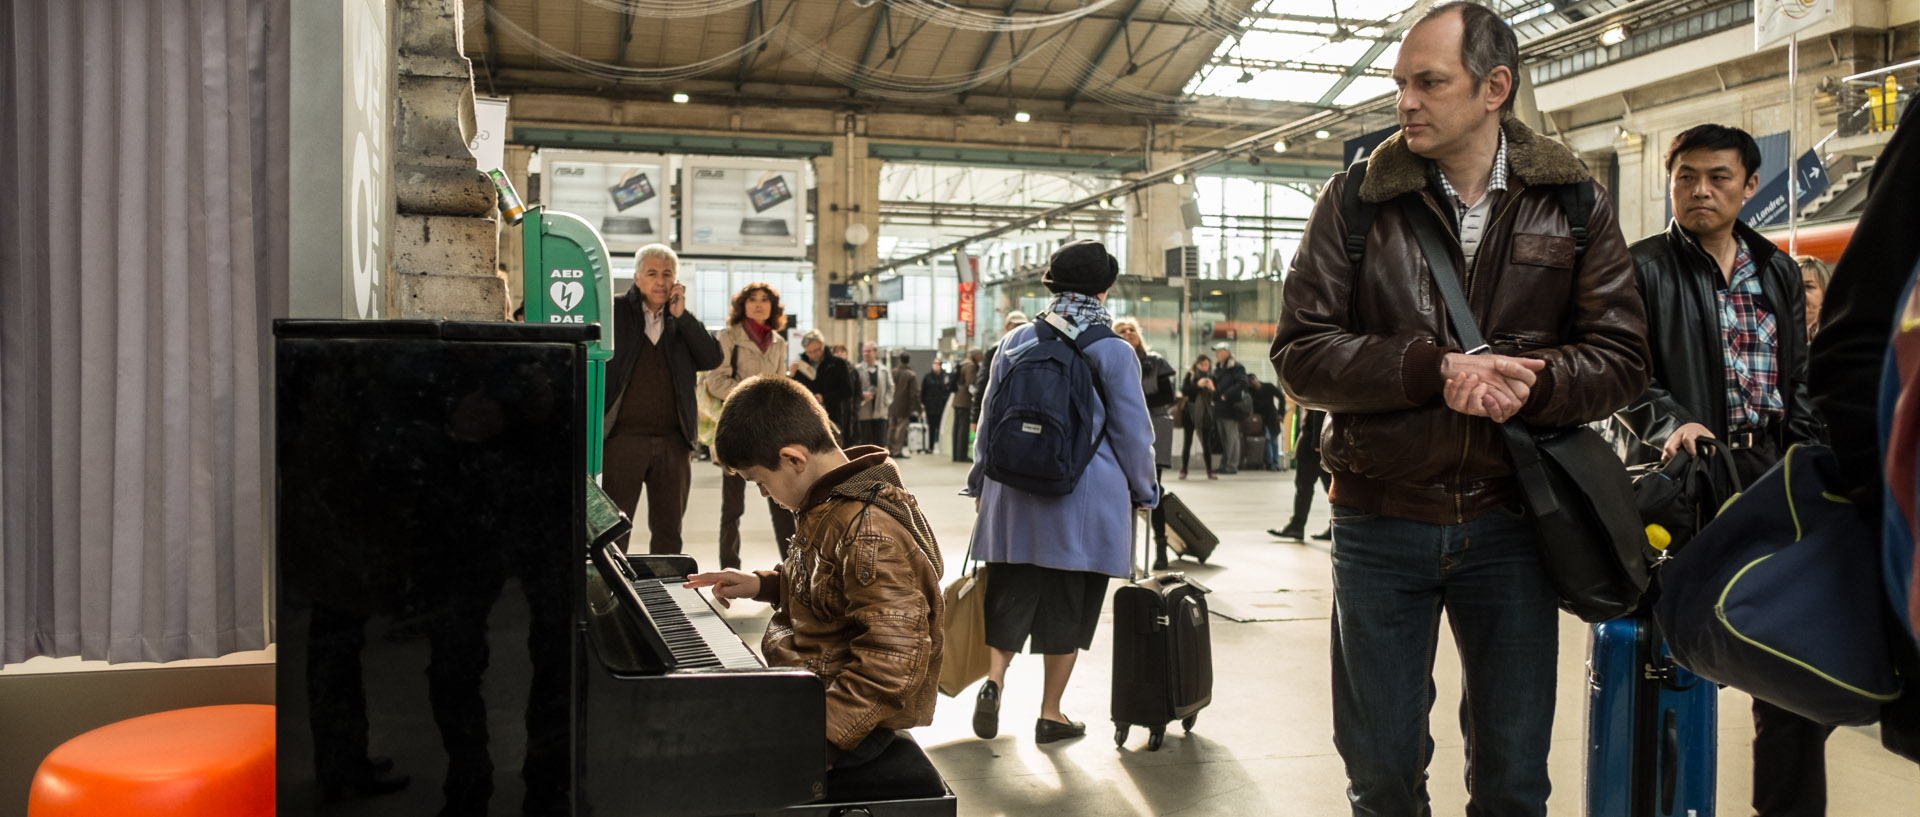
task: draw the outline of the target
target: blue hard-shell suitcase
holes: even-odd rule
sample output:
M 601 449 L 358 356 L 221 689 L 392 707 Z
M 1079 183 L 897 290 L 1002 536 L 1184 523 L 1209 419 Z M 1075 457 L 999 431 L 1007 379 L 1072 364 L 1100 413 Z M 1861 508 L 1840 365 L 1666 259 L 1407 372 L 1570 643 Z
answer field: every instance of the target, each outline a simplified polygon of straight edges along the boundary
M 1717 686 L 1674 664 L 1652 621 L 1631 616 L 1593 624 L 1588 665 L 1589 697 L 1585 734 L 1586 758 L 1584 802 L 1586 817 L 1709 817 L 1713 816 L 1716 775 Z

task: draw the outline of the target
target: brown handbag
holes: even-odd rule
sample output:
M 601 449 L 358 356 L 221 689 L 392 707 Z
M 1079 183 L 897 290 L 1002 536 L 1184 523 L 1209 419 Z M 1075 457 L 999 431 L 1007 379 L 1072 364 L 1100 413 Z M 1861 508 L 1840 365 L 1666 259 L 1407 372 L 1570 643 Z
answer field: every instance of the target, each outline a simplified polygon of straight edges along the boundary
M 943 597 L 946 617 L 942 658 L 938 682 L 939 692 L 955 698 L 976 682 L 987 676 L 991 662 L 991 652 L 986 642 L 985 607 L 986 575 L 971 558 L 972 549 L 970 544 L 966 566 L 961 575 L 944 588 Z

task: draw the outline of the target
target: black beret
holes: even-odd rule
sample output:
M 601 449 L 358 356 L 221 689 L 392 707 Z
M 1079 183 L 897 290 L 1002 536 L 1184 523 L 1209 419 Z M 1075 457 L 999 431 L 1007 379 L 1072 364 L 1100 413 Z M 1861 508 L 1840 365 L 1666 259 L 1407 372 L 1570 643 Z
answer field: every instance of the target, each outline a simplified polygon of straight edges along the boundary
M 1109 253 L 1102 243 L 1089 239 L 1082 239 L 1065 244 L 1052 255 L 1042 283 L 1053 293 L 1074 292 L 1095 295 L 1108 291 L 1117 279 L 1119 268 L 1117 259 Z

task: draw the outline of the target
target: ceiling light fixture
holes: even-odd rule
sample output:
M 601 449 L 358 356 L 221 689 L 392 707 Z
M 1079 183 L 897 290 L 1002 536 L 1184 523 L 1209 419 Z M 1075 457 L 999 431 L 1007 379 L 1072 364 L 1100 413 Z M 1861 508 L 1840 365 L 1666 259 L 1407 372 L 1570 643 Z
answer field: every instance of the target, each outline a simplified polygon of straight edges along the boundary
M 1627 39 L 1627 30 L 1622 26 L 1617 25 L 1606 29 L 1602 33 L 1599 38 L 1602 45 L 1609 46 L 1617 45 Z
M 690 97 L 687 93 L 681 92 L 676 92 L 671 96 L 672 102 L 679 104 L 685 104 L 690 101 Z
M 1328 130 L 1323 129 L 1315 131 L 1315 139 L 1320 139 L 1322 140 L 1330 138 L 1331 134 Z
M 1014 113 L 1014 120 L 1019 123 L 1026 123 L 1030 121 L 1031 117 L 1029 113 L 1022 111 Z
M 1287 142 L 1284 139 L 1276 141 L 1272 149 L 1277 153 L 1284 153 L 1288 148 Z
M 1186 177 L 1184 173 L 1175 172 L 1172 177 L 1172 182 L 1177 185 L 1184 184 L 1186 183 Z

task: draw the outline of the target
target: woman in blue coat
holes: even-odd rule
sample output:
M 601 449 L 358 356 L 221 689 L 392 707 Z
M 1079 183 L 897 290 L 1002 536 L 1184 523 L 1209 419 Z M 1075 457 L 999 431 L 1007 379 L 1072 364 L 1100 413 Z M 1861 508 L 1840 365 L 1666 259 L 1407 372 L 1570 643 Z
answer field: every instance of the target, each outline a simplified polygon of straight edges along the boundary
M 986 476 L 986 457 L 996 412 L 995 390 L 1036 335 L 1031 323 L 1009 332 L 999 343 L 1003 359 L 992 366 L 976 434 L 976 461 L 967 485 L 979 511 L 973 554 L 986 563 L 986 638 L 993 661 L 976 702 L 974 730 L 983 739 L 997 735 L 999 703 L 1007 669 L 1015 654 L 1031 642 L 1030 651 L 1043 655 L 1044 675 L 1041 716 L 1036 725 L 1036 743 L 1083 736 L 1086 727 L 1063 714 L 1060 701 L 1079 651 L 1090 648 L 1110 577 L 1129 576 L 1133 510 L 1158 504 L 1152 426 L 1142 389 L 1140 364 L 1133 348 L 1118 336 L 1096 340 L 1084 350 L 1105 393 L 1106 405 L 1096 399 L 1090 435 L 1106 434 L 1071 494 L 1050 497 L 1009 487 Z M 1118 273 L 1118 264 L 1101 243 L 1087 240 L 1068 243 L 1053 255 L 1043 282 L 1056 296 L 1034 323 L 1057 316 L 1080 328 L 1113 323 L 1103 302 Z

